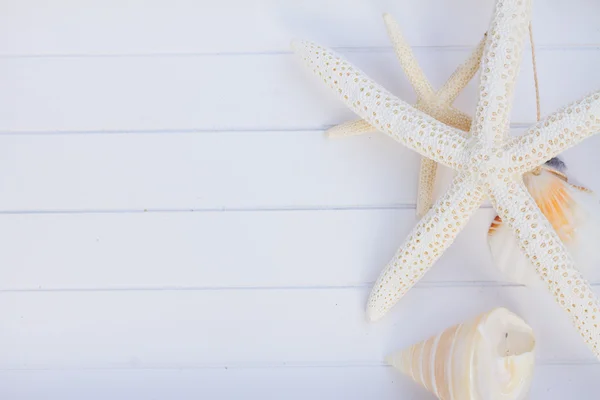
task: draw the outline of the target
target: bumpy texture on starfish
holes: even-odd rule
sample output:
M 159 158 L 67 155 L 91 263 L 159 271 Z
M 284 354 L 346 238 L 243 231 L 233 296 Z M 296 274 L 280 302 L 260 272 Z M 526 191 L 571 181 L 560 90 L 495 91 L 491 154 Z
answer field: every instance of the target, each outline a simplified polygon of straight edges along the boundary
M 466 132 L 470 129 L 472 117 L 453 107 L 452 104 L 456 98 L 473 77 L 479 68 L 485 42 L 485 38 L 480 42 L 466 62 L 459 67 L 439 91 L 435 92 L 420 66 L 410 46 L 404 37 L 399 26 L 390 14 L 384 14 L 383 18 L 394 49 L 401 66 L 414 89 L 417 96 L 415 108 L 446 124 Z M 429 158 L 422 158 L 420 168 L 417 204 L 417 214 L 420 218 L 433 206 L 433 189 L 436 175 L 437 163 Z M 326 133 L 329 137 L 340 137 L 351 136 L 374 131 L 377 129 L 364 119 L 347 122 L 329 129 Z
M 376 128 L 420 154 L 459 172 L 448 190 L 417 225 L 378 279 L 369 298 L 367 312 L 370 320 L 380 319 L 425 273 L 450 245 L 487 195 L 501 218 L 511 227 L 522 249 L 561 307 L 567 312 L 576 328 L 595 355 L 600 358 L 600 303 L 589 284 L 577 270 L 565 247 L 524 186 L 522 175 L 600 130 L 600 92 L 588 96 L 558 111 L 535 125 L 518 138 L 509 138 L 509 118 L 516 78 L 520 67 L 523 43 L 530 19 L 531 0 L 497 0 L 482 59 L 478 104 L 468 139 L 462 131 L 444 124 L 398 99 L 333 52 L 312 43 L 296 42 L 292 45 L 307 64 L 350 108 Z

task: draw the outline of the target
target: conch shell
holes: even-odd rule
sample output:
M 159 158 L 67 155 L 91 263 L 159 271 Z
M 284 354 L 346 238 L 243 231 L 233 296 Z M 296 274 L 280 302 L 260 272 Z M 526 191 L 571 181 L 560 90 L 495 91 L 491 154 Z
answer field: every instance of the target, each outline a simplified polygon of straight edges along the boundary
M 504 308 L 497 308 L 487 313 L 483 314 L 471 321 L 451 327 L 436 336 L 391 355 L 387 359 L 388 363 L 408 376 L 442 400 L 518 400 L 527 398 L 533 373 L 535 341 L 532 329 L 521 318 Z
M 582 272 L 590 269 L 595 265 L 600 265 L 600 253 L 597 249 L 597 239 L 600 235 L 600 202 L 597 196 L 590 190 L 584 187 L 570 183 L 565 174 L 566 166 L 558 158 L 554 158 L 538 169 L 524 175 L 524 184 L 542 212 L 546 216 L 573 257 L 577 268 Z M 534 267 L 527 259 L 509 227 L 497 216 L 492 223 L 488 233 L 488 241 L 494 263 L 511 281 L 521 284 L 532 285 L 539 281 Z

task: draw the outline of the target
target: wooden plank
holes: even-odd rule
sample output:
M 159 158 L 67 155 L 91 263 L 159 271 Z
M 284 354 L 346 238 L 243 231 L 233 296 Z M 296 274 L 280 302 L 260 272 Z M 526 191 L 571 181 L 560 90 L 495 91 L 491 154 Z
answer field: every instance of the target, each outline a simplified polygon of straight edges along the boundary
M 180 57 L 144 57 L 8 58 L 0 59 L 0 77 L 2 84 L 0 95 L 0 132 L 106 132 L 155 131 L 292 130 L 320 129 L 355 117 L 348 109 L 291 54 L 268 55 L 215 55 Z M 600 79 L 596 67 L 600 62 L 600 50 L 574 51 L 541 51 L 539 55 L 540 79 L 544 112 L 551 112 L 599 87 Z M 390 90 L 409 102 L 414 100 L 412 89 L 404 77 L 392 51 L 346 52 L 349 59 Z M 469 50 L 446 51 L 426 49 L 417 53 L 428 75 L 437 87 L 441 85 L 467 56 Z M 528 123 L 535 120 L 535 103 L 530 59 L 526 57 L 516 92 L 512 121 L 516 123 Z M 468 112 L 474 110 L 477 98 L 477 83 L 475 79 L 458 99 L 457 106 Z
M 241 1 L 237 0 L 224 0 L 209 6 L 192 0 L 158 1 L 129 0 L 125 3 L 119 0 L 83 1 L 56 0 L 51 3 L 40 0 L 9 0 L 0 4 L 0 54 L 22 55 L 41 54 L 119 54 L 286 51 L 291 37 L 304 37 L 317 39 L 336 46 L 389 46 L 381 18 L 383 12 L 390 12 L 397 17 L 409 41 L 415 45 L 425 46 L 470 45 L 476 43 L 488 26 L 493 3 L 476 0 L 462 0 L 450 2 L 442 0 L 405 0 L 399 1 L 381 0 L 366 2 L 335 0 L 309 0 L 294 4 L 270 0 Z M 599 3 L 587 0 L 548 0 L 534 4 L 534 17 L 538 44 L 600 44 L 596 18 L 600 11 Z
M 399 398 L 434 400 L 433 396 L 405 377 L 387 367 L 380 366 L 360 367 L 317 367 L 307 368 L 257 368 L 239 369 L 229 368 L 193 370 L 129 370 L 75 371 L 0 371 L 0 396 L 8 399 L 31 400 L 52 397 L 68 400 L 77 400 L 84 398 L 91 400 L 124 400 L 137 399 L 170 400 L 174 398 L 182 400 L 194 400 L 201 398 L 237 399 L 250 396 L 255 398 L 318 399 L 346 398 L 357 399 L 377 398 L 383 400 L 395 400 Z M 595 400 L 600 389 L 597 378 L 600 373 L 600 365 L 577 365 L 561 366 L 540 365 L 536 368 L 530 399 L 559 400 L 571 398 L 582 400 Z
M 198 210 L 300 208 L 318 209 L 336 207 L 388 207 L 396 205 L 413 206 L 416 198 L 419 159 L 416 154 L 380 134 L 329 141 L 319 132 L 222 132 L 195 134 L 94 135 L 0 135 L 0 176 L 2 187 L 0 211 L 105 210 L 155 210 L 159 209 Z M 592 189 L 600 190 L 600 177 L 595 173 L 597 164 L 596 150 L 600 144 L 600 137 L 595 137 L 565 154 L 574 176 Z M 440 173 L 438 192 L 442 191 L 452 177 L 452 171 L 445 170 Z
M 0 242 L 5 243 L 0 259 L 5 278 L 0 281 L 0 290 L 22 290 L 158 288 L 281 287 L 321 287 L 370 286 L 415 224 L 414 210 L 338 210 L 332 211 L 229 212 L 175 213 L 57 214 L 42 215 L 32 214 L 0 215 Z M 443 285 L 449 282 L 502 282 L 505 278 L 491 265 L 486 233 L 494 212 L 488 209 L 479 212 L 454 244 L 424 279 L 428 285 Z
M 321 132 L 273 132 L 261 133 L 232 132 L 228 133 L 124 135 L 90 135 L 0 136 L 0 168 L 3 178 L 3 194 L 0 198 L 0 210 L 102 209 L 186 209 L 211 208 L 215 209 L 289 207 L 325 207 L 332 204 L 349 206 L 408 203 L 414 205 L 417 181 L 418 156 L 390 139 L 376 134 L 342 141 L 326 140 Z M 402 185 L 390 185 L 399 181 Z
M 0 369 L 55 369 L 156 368 L 161 369 L 294 365 L 381 363 L 387 353 L 435 334 L 449 326 L 497 306 L 505 306 L 523 316 L 537 332 L 537 354 L 540 362 L 588 362 L 595 359 L 562 312 L 546 292 L 522 287 L 483 287 L 414 288 L 381 323 L 371 324 L 366 321 L 364 309 L 369 289 L 211 290 L 14 292 L 1 294 L 0 322 L 4 328 L 0 333 Z

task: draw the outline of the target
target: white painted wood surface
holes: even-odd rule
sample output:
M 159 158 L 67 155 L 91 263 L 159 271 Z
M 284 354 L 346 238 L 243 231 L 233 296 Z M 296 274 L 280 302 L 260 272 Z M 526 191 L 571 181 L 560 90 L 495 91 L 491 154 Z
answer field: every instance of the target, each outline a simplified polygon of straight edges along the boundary
M 336 141 L 324 139 L 322 129 L 353 116 L 292 57 L 287 45 L 293 37 L 308 38 L 336 48 L 386 86 L 409 101 L 414 98 L 390 48 L 380 16 L 385 11 L 395 14 L 433 83 L 441 84 L 480 38 L 488 23 L 493 0 L 302 0 L 226 0 L 215 2 L 185 0 L 6 0 L 0 3 L 0 235 L 4 247 L 0 254 L 0 399 L 196 399 L 200 398 L 371 399 L 432 399 L 429 395 L 382 363 L 385 354 L 494 306 L 507 306 L 531 322 L 540 340 L 532 399 L 597 399 L 600 395 L 600 366 L 587 351 L 558 308 L 544 292 L 507 284 L 491 265 L 484 236 L 494 211 L 482 208 L 450 250 L 418 286 L 380 324 L 366 324 L 363 311 L 370 285 L 413 225 L 418 157 L 394 142 L 376 134 Z M 593 0 L 537 0 L 534 16 L 544 114 L 600 88 L 600 3 Z M 564 154 L 575 178 L 600 192 L 600 136 Z M 512 119 L 515 135 L 535 119 L 531 63 L 525 58 Z M 474 81 L 457 101 L 459 108 L 471 113 L 476 100 Z M 600 292 L 600 268 L 589 277 Z

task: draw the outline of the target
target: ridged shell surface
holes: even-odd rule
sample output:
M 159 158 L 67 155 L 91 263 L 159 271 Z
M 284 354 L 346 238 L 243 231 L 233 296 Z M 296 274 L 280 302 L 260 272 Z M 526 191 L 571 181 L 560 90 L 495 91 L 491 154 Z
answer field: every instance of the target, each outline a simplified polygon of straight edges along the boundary
M 457 325 L 447 329 L 435 336 L 389 356 L 387 360 L 394 367 L 410 377 L 429 391 L 442 400 L 518 400 L 527 398 L 533 373 L 535 357 L 535 338 L 532 329 L 521 318 L 504 308 L 497 308 L 468 322 Z

